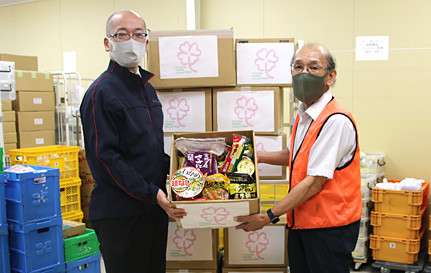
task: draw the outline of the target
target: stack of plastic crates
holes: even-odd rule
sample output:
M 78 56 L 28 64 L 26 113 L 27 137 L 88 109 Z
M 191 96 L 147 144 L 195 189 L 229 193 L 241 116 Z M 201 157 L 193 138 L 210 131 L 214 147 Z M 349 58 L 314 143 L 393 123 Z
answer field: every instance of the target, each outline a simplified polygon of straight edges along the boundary
M 8 228 L 6 214 L 6 210 L 5 189 L 6 179 L 4 174 L 0 174 L 0 272 L 10 272 L 9 250 L 8 241 Z
M 101 258 L 98 239 L 93 229 L 86 229 L 86 234 L 64 239 L 64 245 L 66 268 L 66 273 L 100 273 L 100 260 Z
M 7 180 L 5 190 L 6 208 L 9 236 L 10 268 L 12 272 L 65 272 L 64 253 L 64 249 L 62 237 L 62 223 L 60 203 L 59 178 L 59 170 L 54 168 L 27 165 L 34 170 L 24 170 L 21 172 L 15 172 L 6 167 L 4 175 Z
M 373 249 L 373 258 L 376 260 L 410 265 L 416 263 L 418 260 L 419 251 L 425 246 L 424 234 L 426 238 L 426 226 L 428 203 L 429 182 L 423 182 L 421 191 L 410 191 L 390 190 L 373 188 L 372 193 L 372 200 L 374 203 L 374 210 L 371 216 L 371 224 L 373 227 L 373 233 L 370 237 L 370 248 Z M 389 182 L 401 182 L 397 181 L 389 180 Z
M 10 155 L 11 165 L 21 165 L 26 164 L 58 168 L 60 171 L 60 176 L 61 210 L 63 219 L 73 221 L 82 222 L 83 214 L 81 207 L 81 198 L 80 194 L 81 180 L 79 176 L 79 168 L 78 157 L 79 147 L 69 146 L 44 146 L 46 147 L 31 148 L 10 150 L 9 155 Z

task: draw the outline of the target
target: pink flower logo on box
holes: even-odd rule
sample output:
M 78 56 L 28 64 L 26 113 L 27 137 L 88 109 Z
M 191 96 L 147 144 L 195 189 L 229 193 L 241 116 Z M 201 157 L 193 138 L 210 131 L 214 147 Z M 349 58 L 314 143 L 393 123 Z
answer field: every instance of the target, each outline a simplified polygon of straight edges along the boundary
M 199 50 L 199 46 L 196 42 L 190 43 L 186 41 L 179 46 L 179 51 L 180 51 L 177 55 L 177 57 L 182 65 L 186 65 L 192 72 L 197 72 L 197 70 L 193 69 L 192 66 L 193 65 L 198 61 L 202 53 L 200 49 Z
M 186 229 L 182 230 L 176 229 L 175 234 L 175 238 L 174 236 L 173 241 L 178 250 L 183 250 L 186 255 L 191 256 L 193 254 L 187 251 L 194 245 L 197 238 L 196 237 L 193 230 L 189 229 Z
M 275 51 L 273 49 L 269 50 L 263 48 L 257 52 L 256 55 L 257 57 L 255 61 L 255 65 L 256 65 L 258 70 L 261 71 L 265 72 L 266 75 L 271 79 L 275 78 L 268 73 L 275 68 L 277 63 L 279 60 L 277 56 Z
M 259 141 L 256 145 L 256 150 L 265 151 L 266 151 L 264 147 L 264 144 L 260 142 Z M 263 169 L 258 167 L 259 172 L 262 172 L 263 170 Z M 259 167 L 259 164 L 258 165 Z
M 225 220 L 230 213 L 224 208 L 219 208 L 209 207 L 202 210 L 202 212 L 201 217 L 207 221 L 208 222 L 214 222 L 218 224 L 222 224 L 222 221 Z
M 237 107 L 235 107 L 234 111 L 237 115 L 238 119 L 243 120 L 245 121 L 248 126 L 252 127 L 255 126 L 248 121 L 256 114 L 256 113 L 259 108 L 258 107 L 254 98 L 253 97 L 249 98 L 244 97 L 246 96 L 241 96 L 236 102 Z
M 248 240 L 246 243 L 246 247 L 248 248 L 249 252 L 253 254 L 254 253 L 261 261 L 265 258 L 260 255 L 265 249 L 266 251 L 268 244 L 269 246 L 269 241 L 265 232 L 259 231 L 253 231 L 255 232 L 251 232 L 248 236 Z
M 171 120 L 176 120 L 181 127 L 185 127 L 185 125 L 181 123 L 181 120 L 185 118 L 190 109 L 190 107 L 189 107 L 186 99 L 180 99 L 176 97 L 175 97 L 170 100 L 169 101 L 169 106 L 167 109 L 167 113 L 168 113 Z

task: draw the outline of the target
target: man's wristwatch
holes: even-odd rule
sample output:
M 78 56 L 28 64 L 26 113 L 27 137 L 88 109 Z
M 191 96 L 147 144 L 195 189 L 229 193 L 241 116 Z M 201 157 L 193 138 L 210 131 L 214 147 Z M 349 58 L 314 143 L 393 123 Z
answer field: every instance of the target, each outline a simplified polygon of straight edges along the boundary
M 269 216 L 271 223 L 275 224 L 276 223 L 280 221 L 279 217 L 275 216 L 270 208 L 268 211 L 267 209 L 267 215 Z

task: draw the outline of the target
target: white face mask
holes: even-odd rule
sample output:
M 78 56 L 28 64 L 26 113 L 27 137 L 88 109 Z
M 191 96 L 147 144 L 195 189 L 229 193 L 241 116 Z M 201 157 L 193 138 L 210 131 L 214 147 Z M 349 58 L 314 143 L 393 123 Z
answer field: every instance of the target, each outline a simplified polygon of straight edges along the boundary
M 122 66 L 128 68 L 133 67 L 137 67 L 141 61 L 145 54 L 146 48 L 146 43 L 138 42 L 132 38 L 127 41 L 115 42 L 109 39 L 113 47 L 112 51 L 109 52 L 112 59 Z

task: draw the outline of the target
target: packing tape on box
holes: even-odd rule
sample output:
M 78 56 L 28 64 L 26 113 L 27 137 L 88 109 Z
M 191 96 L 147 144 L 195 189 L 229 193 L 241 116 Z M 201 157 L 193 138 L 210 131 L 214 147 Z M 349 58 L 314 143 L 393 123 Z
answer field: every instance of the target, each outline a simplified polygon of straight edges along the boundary
M 243 86 L 239 87 L 240 89 L 240 91 L 251 91 L 251 86 Z
M 148 40 L 151 42 L 156 41 L 158 41 L 159 37 L 174 36 L 187 36 L 208 35 L 217 35 L 218 38 L 229 38 L 233 39 L 233 28 L 229 28 L 231 29 L 215 29 L 195 30 L 191 30 L 169 31 L 154 31 L 149 30 Z

